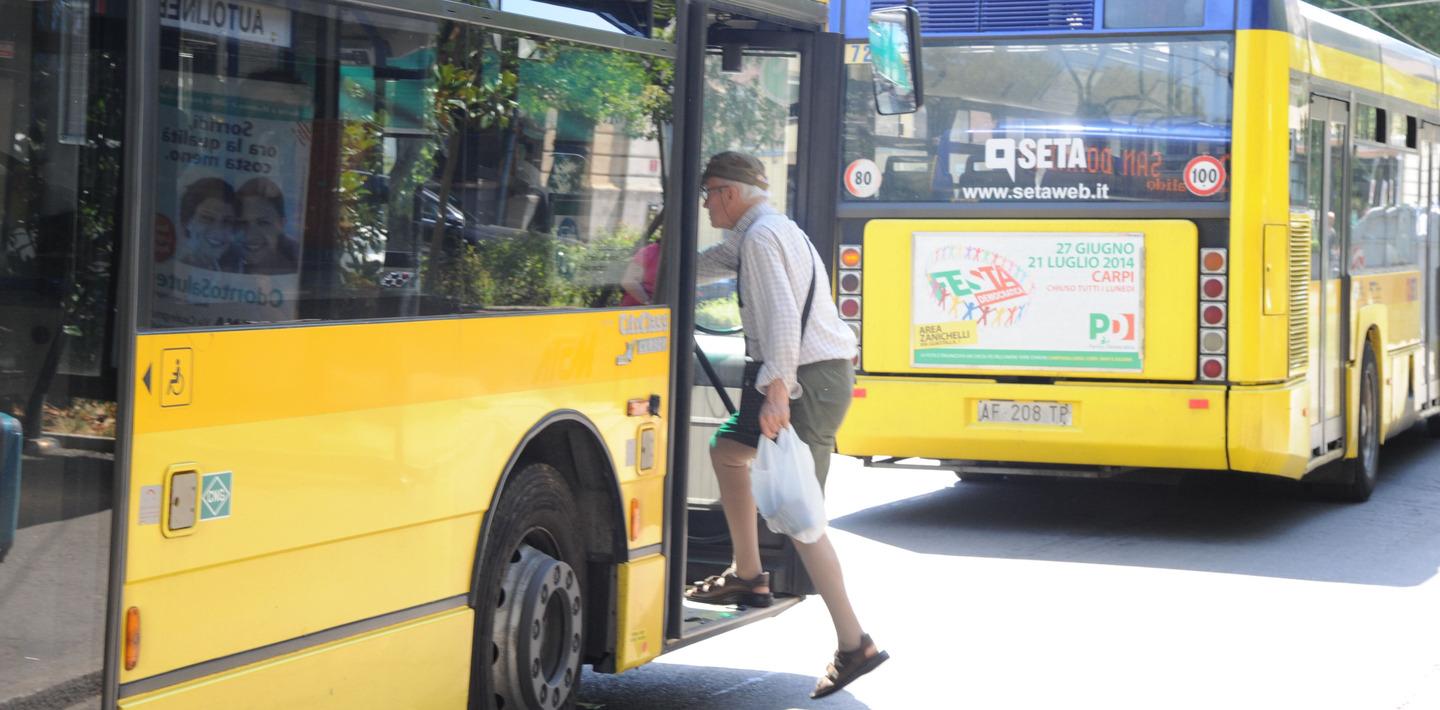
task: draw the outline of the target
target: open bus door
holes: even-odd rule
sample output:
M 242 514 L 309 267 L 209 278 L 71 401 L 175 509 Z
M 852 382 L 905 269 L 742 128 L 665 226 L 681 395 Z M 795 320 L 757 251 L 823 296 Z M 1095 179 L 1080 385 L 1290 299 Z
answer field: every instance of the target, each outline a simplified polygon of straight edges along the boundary
M 116 301 L 124 220 L 126 89 L 126 3 L 69 3 L 58 0 L 0 0 L 7 27 L 0 31 L 0 191 L 0 707 L 93 707 L 101 702 L 107 653 L 107 604 L 111 588 L 113 509 L 123 451 L 117 451 L 117 421 L 123 422 L 125 407 L 116 383 L 125 344 Z
M 843 70 L 841 36 L 823 31 L 828 9 L 819 3 L 795 2 L 758 11 L 744 2 L 698 2 L 688 4 L 681 28 L 685 53 L 676 72 L 685 99 L 676 118 L 678 195 L 698 196 L 700 171 L 709 155 L 726 150 L 745 151 L 762 160 L 771 183 L 771 203 L 803 227 L 825 259 L 833 252 L 835 204 Z M 676 333 L 696 332 L 696 356 L 677 344 L 675 422 L 689 422 L 689 432 L 673 437 L 674 470 L 683 474 L 671 478 L 670 511 L 687 511 L 687 515 L 672 515 L 668 532 L 670 565 L 666 636 L 671 649 L 785 609 L 813 590 L 789 539 L 770 533 L 759 520 L 762 562 L 770 573 L 777 604 L 764 610 L 689 604 L 680 592 L 689 581 L 721 572 L 732 559 L 728 535 L 708 451 L 710 437 L 729 414 L 726 400 L 738 404 L 745 353 L 733 280 L 695 286 L 693 254 L 718 242 L 721 232 L 710 227 L 697 199 L 689 197 L 672 216 L 671 229 L 683 235 Z

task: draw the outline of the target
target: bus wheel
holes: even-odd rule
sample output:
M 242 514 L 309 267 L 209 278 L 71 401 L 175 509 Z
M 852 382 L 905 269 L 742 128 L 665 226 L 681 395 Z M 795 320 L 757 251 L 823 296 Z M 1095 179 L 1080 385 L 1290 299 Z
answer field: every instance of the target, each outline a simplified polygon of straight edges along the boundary
M 580 518 L 563 476 L 550 465 L 535 463 L 515 473 L 494 511 L 481 572 L 482 589 L 477 610 L 477 671 L 480 675 L 481 707 L 506 708 L 574 708 L 579 687 L 583 646 L 584 597 L 583 558 L 576 530 Z
M 1363 355 L 1357 417 L 1357 457 L 1340 461 L 1341 474 L 1337 482 L 1325 484 L 1320 492 L 1333 499 L 1354 502 L 1363 502 L 1369 499 L 1374 489 L 1378 478 L 1380 438 L 1380 409 L 1378 372 L 1373 351 L 1366 346 Z

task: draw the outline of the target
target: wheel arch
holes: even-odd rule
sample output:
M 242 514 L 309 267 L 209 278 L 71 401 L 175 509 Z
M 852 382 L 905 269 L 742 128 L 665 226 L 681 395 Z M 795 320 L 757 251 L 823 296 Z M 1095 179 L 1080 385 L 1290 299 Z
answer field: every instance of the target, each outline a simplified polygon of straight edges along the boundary
M 557 469 L 569 484 L 580 516 L 579 533 L 585 556 L 586 574 L 586 662 L 602 667 L 613 661 L 617 564 L 626 561 L 625 527 L 621 494 L 615 468 L 597 427 L 582 413 L 572 410 L 559 410 L 549 414 L 531 426 L 512 452 L 483 516 L 473 564 L 468 604 L 478 612 L 484 551 L 493 526 L 493 512 L 515 476 L 530 463 L 545 463 Z

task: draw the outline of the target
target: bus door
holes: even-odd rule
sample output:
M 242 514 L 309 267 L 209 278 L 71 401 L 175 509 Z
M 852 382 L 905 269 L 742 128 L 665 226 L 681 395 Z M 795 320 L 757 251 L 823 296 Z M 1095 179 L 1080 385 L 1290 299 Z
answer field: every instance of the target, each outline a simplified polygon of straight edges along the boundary
M 1312 193 L 1310 208 L 1317 238 L 1312 240 L 1312 285 L 1315 301 L 1314 339 L 1310 358 L 1312 415 L 1312 448 L 1318 457 L 1343 446 L 1344 430 L 1344 364 L 1348 356 L 1344 325 L 1346 313 L 1344 275 L 1347 271 L 1345 244 L 1348 225 L 1345 172 L 1349 141 L 1349 112 L 1347 103 L 1320 96 L 1312 96 L 1310 108 L 1311 175 L 1319 177 L 1319 190 Z
M 1428 386 L 1428 396 L 1422 409 L 1430 408 L 1440 397 L 1440 125 L 1425 123 L 1420 136 L 1421 162 L 1422 207 L 1425 211 L 1422 224 L 1426 224 L 1424 253 L 1428 254 L 1425 301 L 1426 349 L 1424 378 Z
M 116 421 L 121 417 L 116 389 L 115 282 L 120 217 L 125 109 L 124 4 L 63 3 L 58 0 L 0 0 L 0 15 L 8 18 L 0 34 L 0 207 L 0 708 L 93 707 L 100 704 L 116 473 Z
M 690 98 L 685 110 L 700 113 L 694 120 L 676 120 L 688 136 L 681 145 L 681 181 L 694 180 L 678 194 L 697 195 L 703 163 L 714 153 L 731 150 L 752 154 L 766 166 L 771 204 L 797 221 L 813 239 L 823 259 L 833 250 L 834 180 L 838 146 L 841 43 L 839 35 L 819 32 L 825 21 L 824 5 L 796 4 L 796 17 L 747 14 L 742 5 L 691 3 L 689 19 L 695 49 L 686 57 L 689 73 L 681 79 Z M 671 588 L 678 591 L 685 582 L 721 572 L 731 561 L 731 551 L 715 475 L 709 459 L 709 441 L 734 406 L 738 406 L 745 354 L 734 278 L 698 282 L 692 289 L 681 288 L 681 310 L 688 295 L 693 295 L 697 351 L 691 368 L 690 387 L 689 437 L 677 437 L 676 460 L 685 462 L 684 499 L 672 498 L 673 510 L 688 510 L 686 535 L 670 537 L 686 540 L 685 564 L 672 564 Z M 688 643 L 710 635 L 739 620 L 734 609 L 686 604 L 677 593 L 671 604 L 667 634 L 674 643 Z M 776 594 L 805 594 L 812 590 L 789 540 L 770 532 L 760 523 L 761 555 Z M 704 250 L 722 239 L 695 198 L 689 198 L 681 211 L 682 230 L 693 230 L 695 249 Z M 829 284 L 818 284 L 818 297 L 830 297 Z M 782 598 L 772 610 L 783 607 L 790 601 Z M 741 616 L 766 612 L 752 609 Z

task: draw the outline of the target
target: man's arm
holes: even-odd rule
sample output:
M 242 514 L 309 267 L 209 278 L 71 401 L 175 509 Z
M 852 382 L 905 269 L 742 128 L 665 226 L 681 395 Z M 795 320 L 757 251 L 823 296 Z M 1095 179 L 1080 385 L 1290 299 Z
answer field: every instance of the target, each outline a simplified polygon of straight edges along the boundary
M 697 259 L 696 273 L 697 285 L 715 282 L 736 276 L 740 258 L 740 245 L 743 239 L 743 235 L 726 230 L 720 242 L 700 252 Z

